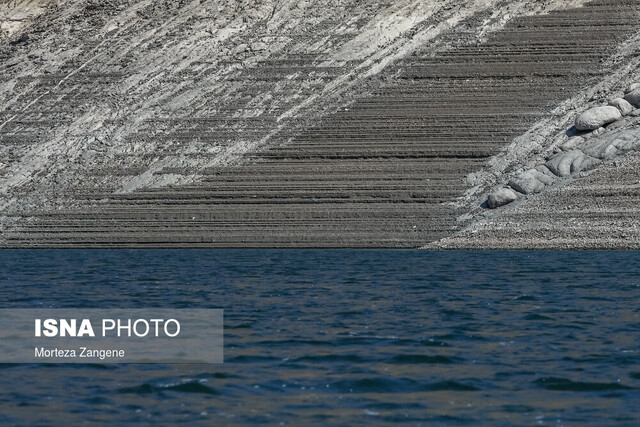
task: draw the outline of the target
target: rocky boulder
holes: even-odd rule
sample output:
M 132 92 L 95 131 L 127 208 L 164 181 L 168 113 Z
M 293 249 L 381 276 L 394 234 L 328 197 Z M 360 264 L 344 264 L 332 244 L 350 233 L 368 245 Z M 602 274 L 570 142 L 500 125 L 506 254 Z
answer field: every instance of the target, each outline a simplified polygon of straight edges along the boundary
M 640 145 L 640 129 L 629 129 L 620 131 L 599 139 L 588 144 L 582 148 L 582 152 L 592 157 L 604 160 L 611 159 L 627 151 L 638 148 Z
M 587 131 L 594 130 L 618 120 L 623 116 L 618 108 L 611 106 L 605 106 L 603 107 L 595 107 L 586 111 L 577 117 L 575 121 L 575 128 L 581 131 Z
M 498 189 L 489 194 L 487 201 L 487 206 L 491 209 L 495 209 L 499 207 L 510 203 L 518 199 L 518 196 L 516 192 L 509 188 L 504 187 L 499 189 Z
M 560 177 L 565 177 L 573 173 L 590 169 L 596 165 L 599 161 L 591 156 L 585 155 L 581 150 L 575 150 L 568 152 L 560 153 L 550 158 L 545 164 L 551 172 Z
M 610 142 L 608 138 L 605 138 L 601 140 L 597 140 L 592 143 L 585 146 L 582 150 L 586 155 L 603 160 L 609 159 L 619 154 L 620 149 Z
M 640 108 L 640 88 L 638 88 L 630 92 L 625 95 L 624 99 L 634 106 Z
M 509 186 L 518 191 L 524 194 L 530 194 L 537 193 L 543 190 L 545 186 L 552 184 L 555 180 L 555 179 L 544 165 L 535 169 L 531 169 L 524 172 L 509 182 Z
M 609 102 L 609 105 L 615 107 L 620 111 L 623 116 L 625 116 L 635 109 L 634 108 L 627 100 L 626 100 L 622 98 L 615 98 Z

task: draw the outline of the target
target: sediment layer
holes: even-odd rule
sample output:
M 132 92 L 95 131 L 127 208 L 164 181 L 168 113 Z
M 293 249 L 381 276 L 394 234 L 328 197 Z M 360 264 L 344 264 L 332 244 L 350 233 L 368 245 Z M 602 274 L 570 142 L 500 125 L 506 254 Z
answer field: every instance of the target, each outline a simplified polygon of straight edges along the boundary
M 251 57 L 224 70 L 201 54 L 192 53 L 206 42 L 193 39 L 182 61 L 171 66 L 185 68 L 179 77 L 158 72 L 143 82 L 135 71 L 161 60 L 162 48 L 142 62 L 118 53 L 141 32 L 145 46 L 174 44 L 177 34 L 152 28 L 152 21 L 107 29 L 102 39 L 93 37 L 95 46 L 48 75 L 17 79 L 24 91 L 2 112 L 0 135 L 4 152 L 12 158 L 4 170 L 3 247 L 103 246 L 330 247 L 414 247 L 449 236 L 462 227 L 454 201 L 467 187 L 466 178 L 568 96 L 598 81 L 609 72 L 607 60 L 616 46 L 638 30 L 638 0 L 597 0 L 577 9 L 551 11 L 547 14 L 507 18 L 501 31 L 484 34 L 497 15 L 489 8 L 461 14 L 450 8 L 425 13 L 423 23 L 401 37 L 405 43 L 391 37 L 392 50 L 377 49 L 395 59 L 380 70 L 375 66 L 386 57 L 371 54 L 330 61 L 329 56 L 350 47 L 366 32 L 341 34 L 347 39 L 316 55 L 286 47 L 262 59 L 255 59 L 275 41 L 253 33 L 253 44 L 236 41 L 227 49 Z M 29 179 L 20 176 L 31 143 L 37 146 L 42 164 L 29 164 Z M 455 19 L 457 29 L 428 40 L 426 35 L 446 18 Z M 66 162 L 53 173 L 42 167 L 50 157 Z M 350 9 L 332 21 L 315 24 L 335 29 Z M 111 138 L 121 138 L 124 149 L 117 152 L 109 149 Z M 178 27 L 190 32 L 199 25 L 186 19 Z M 285 20 L 275 9 L 262 11 L 267 18 Z M 160 94 L 152 89 L 156 84 L 177 89 Z M 373 11 L 359 16 L 375 16 L 381 6 L 372 4 Z M 226 79 L 227 86 L 214 86 L 215 79 Z M 4 50 L 6 62 L 16 53 Z M 91 173 L 72 175 L 80 167 Z M 31 179 L 41 173 L 46 182 Z M 140 6 L 138 14 L 153 12 Z M 314 33 L 300 30 L 299 38 Z M 85 101 L 97 98 L 104 100 L 98 104 Z M 322 42 L 318 36 L 305 45 Z M 122 110 L 134 117 L 123 119 Z M 9 82 L 12 71 L 3 71 Z M 50 143 L 37 145 L 43 137 Z M 79 151 L 74 144 L 86 144 Z

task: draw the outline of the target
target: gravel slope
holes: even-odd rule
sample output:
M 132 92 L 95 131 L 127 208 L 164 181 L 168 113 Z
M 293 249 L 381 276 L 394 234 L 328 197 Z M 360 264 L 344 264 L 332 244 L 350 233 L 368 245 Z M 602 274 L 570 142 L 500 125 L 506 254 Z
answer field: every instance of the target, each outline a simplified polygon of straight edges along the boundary
M 316 2 L 180 1 L 171 2 L 70 0 L 35 17 L 23 28 L 5 37 L 0 74 L 1 246 L 287 246 L 413 247 L 448 236 L 466 224 L 457 220 L 461 207 L 450 203 L 466 191 L 465 175 L 481 169 L 491 157 L 552 112 L 560 102 L 605 78 L 614 65 L 606 59 L 637 30 L 638 1 L 612 0 L 561 2 L 508 1 L 378 2 L 336 1 Z

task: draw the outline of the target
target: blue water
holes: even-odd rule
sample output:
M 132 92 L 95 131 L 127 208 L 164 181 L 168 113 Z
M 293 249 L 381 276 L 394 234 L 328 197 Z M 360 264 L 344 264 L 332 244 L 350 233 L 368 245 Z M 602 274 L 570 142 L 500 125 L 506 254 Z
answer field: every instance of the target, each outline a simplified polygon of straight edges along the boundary
M 112 424 L 154 423 L 204 425 L 280 424 L 285 425 L 351 425 L 404 423 L 408 425 L 640 425 L 640 252 L 450 252 L 371 250 L 0 250 L 0 308 L 118 307 L 217 308 L 225 309 L 225 363 L 216 365 L 62 365 L 32 364 L 0 365 L 0 423 L 11 425 L 56 425 L 104 422 Z

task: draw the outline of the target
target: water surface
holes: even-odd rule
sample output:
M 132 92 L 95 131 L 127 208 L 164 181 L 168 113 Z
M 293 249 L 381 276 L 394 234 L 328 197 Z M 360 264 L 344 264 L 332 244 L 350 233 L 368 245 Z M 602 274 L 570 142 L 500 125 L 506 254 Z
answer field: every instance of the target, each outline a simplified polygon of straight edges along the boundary
M 225 364 L 213 365 L 132 365 L 122 364 L 60 365 L 34 364 L 0 365 L 0 422 L 15 425 L 81 424 L 102 421 L 114 424 L 143 423 L 328 425 L 351 425 L 401 423 L 409 425 L 585 425 L 640 425 L 639 304 L 640 298 L 640 252 L 468 251 L 441 252 L 381 250 L 0 250 L 0 307 L 106 308 L 111 307 L 223 308 L 225 312 Z

